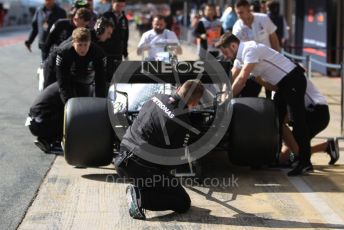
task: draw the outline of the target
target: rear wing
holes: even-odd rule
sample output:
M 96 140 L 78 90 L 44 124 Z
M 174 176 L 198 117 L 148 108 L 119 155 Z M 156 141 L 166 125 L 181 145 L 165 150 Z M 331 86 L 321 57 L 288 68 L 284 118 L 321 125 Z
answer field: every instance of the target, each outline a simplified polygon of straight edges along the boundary
M 131 84 L 148 83 L 154 84 L 159 83 L 181 84 L 190 79 L 199 79 L 202 83 L 206 83 L 210 84 L 215 83 L 224 83 L 230 79 L 231 77 L 230 71 L 232 66 L 230 62 L 210 61 L 180 61 L 174 66 L 169 63 L 157 61 L 123 61 L 114 74 L 113 83 L 127 83 Z

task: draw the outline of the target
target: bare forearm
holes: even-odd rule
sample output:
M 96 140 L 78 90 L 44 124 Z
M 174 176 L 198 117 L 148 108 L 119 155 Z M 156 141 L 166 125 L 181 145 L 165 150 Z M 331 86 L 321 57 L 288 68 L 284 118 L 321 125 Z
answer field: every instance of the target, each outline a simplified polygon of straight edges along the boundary
M 299 153 L 299 148 L 298 144 L 295 139 L 292 132 L 291 131 L 287 125 L 283 124 L 282 127 L 282 137 L 285 143 L 288 147 L 293 153 Z
M 247 63 L 249 64 L 245 64 L 243 68 L 240 71 L 238 75 L 234 80 L 233 87 L 232 85 L 233 96 L 237 96 L 241 91 L 244 87 L 249 76 L 255 65 L 255 63 Z
M 277 36 L 276 33 L 274 33 L 270 35 L 270 38 L 271 48 L 279 52 L 280 52 L 281 49 L 279 41 Z
M 233 96 L 237 96 L 245 86 L 245 82 L 246 82 L 243 78 L 239 76 L 240 77 L 237 77 L 234 81 L 232 88 Z

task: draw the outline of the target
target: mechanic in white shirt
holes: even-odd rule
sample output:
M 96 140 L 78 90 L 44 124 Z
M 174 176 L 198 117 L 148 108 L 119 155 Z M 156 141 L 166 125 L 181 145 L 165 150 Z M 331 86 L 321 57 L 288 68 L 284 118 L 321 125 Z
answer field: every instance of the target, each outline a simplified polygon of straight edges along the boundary
M 268 15 L 260 13 L 252 13 L 250 9 L 250 5 L 247 0 L 238 0 L 235 5 L 235 11 L 239 18 L 236 22 L 233 27 L 232 33 L 242 41 L 254 41 L 258 43 L 261 43 L 277 51 L 280 51 L 280 46 L 277 34 L 276 33 L 277 28 L 275 24 L 271 20 Z
M 278 90 L 275 95 L 274 99 L 279 115 L 281 126 L 286 114 L 286 109 L 288 105 L 294 120 L 293 129 L 294 136 L 299 146 L 300 160 L 298 164 L 293 170 L 288 173 L 289 176 L 297 176 L 309 171 L 313 168 L 310 159 L 310 135 L 308 126 L 306 120 L 306 112 L 304 100 L 306 91 L 307 81 L 303 69 L 278 52 L 262 44 L 257 43 L 253 41 L 247 42 L 242 42 L 234 35 L 229 33 L 225 33 L 216 44 L 216 47 L 220 49 L 226 59 L 235 60 L 232 72 L 234 80 L 232 87 L 233 96 L 237 96 L 244 87 L 247 80 L 251 73 L 256 76 L 261 76 L 262 79 L 274 86 L 278 86 Z
M 164 46 L 161 45 L 164 44 L 174 43 L 179 46 L 175 49 L 176 54 L 182 54 L 182 50 L 178 39 L 176 35 L 173 31 L 166 29 L 166 22 L 164 16 L 158 15 L 153 18 L 152 26 L 153 28 L 143 34 L 138 45 L 137 52 L 138 55 L 141 55 L 143 51 L 148 50 L 148 56 L 145 60 L 156 60 L 157 53 L 166 51 Z
M 239 18 L 236 22 L 233 27 L 232 33 L 242 41 L 254 41 L 258 43 L 261 43 L 277 51 L 280 51 L 280 46 L 277 34 L 276 35 L 277 28 L 271 20 L 268 15 L 260 13 L 255 13 L 251 12 L 249 2 L 246 0 L 237 0 L 235 4 L 235 10 L 238 17 Z M 257 97 L 261 90 L 261 86 L 254 81 L 253 80 L 249 80 L 246 85 L 244 90 L 241 92 L 241 96 L 248 97 Z M 267 98 L 271 98 L 271 91 L 266 91 Z

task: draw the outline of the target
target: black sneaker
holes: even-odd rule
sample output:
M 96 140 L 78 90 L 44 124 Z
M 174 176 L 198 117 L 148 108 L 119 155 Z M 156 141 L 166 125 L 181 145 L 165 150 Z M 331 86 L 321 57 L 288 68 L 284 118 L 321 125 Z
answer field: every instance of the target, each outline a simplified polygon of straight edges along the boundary
M 326 151 L 329 155 L 331 159 L 329 162 L 330 165 L 333 165 L 338 161 L 339 157 L 339 152 L 338 141 L 335 141 L 334 138 L 329 138 L 327 142 L 328 143 Z
M 50 149 L 50 153 L 58 155 L 63 155 L 64 152 L 62 146 L 61 147 L 61 142 L 56 142 L 52 144 L 51 143 Z
M 289 163 L 291 167 L 296 167 L 299 163 L 299 155 L 292 152 L 291 152 L 289 156 Z
M 137 187 L 133 185 L 128 185 L 127 189 L 126 187 L 126 192 L 127 200 L 129 208 L 129 213 L 131 217 L 135 219 L 139 219 L 143 220 L 147 218 L 146 217 L 143 209 L 141 206 L 141 195 L 139 190 L 138 187 Z
M 50 145 L 47 141 L 43 140 L 45 139 L 37 138 L 34 142 L 35 145 L 39 148 L 45 153 L 50 153 Z
M 289 172 L 288 171 L 288 176 L 296 176 L 311 172 L 313 172 L 313 167 L 311 163 L 302 163 L 300 162 L 294 169 Z

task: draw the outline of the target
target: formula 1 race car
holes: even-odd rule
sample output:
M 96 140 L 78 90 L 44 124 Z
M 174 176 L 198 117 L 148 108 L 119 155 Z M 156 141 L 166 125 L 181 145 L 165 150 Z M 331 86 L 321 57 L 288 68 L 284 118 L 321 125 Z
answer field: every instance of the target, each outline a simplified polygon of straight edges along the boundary
M 110 164 L 119 148 L 120 141 L 127 128 L 133 121 L 144 103 L 156 94 L 173 94 L 177 86 L 190 79 L 200 79 L 206 90 L 198 107 L 188 113 L 195 128 L 201 131 L 200 140 L 195 140 L 199 145 L 189 149 L 191 153 L 201 150 L 207 153 L 214 149 L 227 150 L 229 159 L 233 164 L 245 166 L 259 166 L 274 163 L 278 156 L 280 139 L 278 117 L 273 101 L 262 98 L 231 98 L 230 73 L 230 63 L 224 62 L 183 61 L 175 65 L 157 61 L 150 62 L 146 61 L 125 61 L 118 67 L 108 94 L 108 98 L 71 98 L 65 106 L 65 117 L 63 142 L 66 162 L 71 165 L 81 167 L 96 167 Z M 195 159 L 187 159 L 184 163 L 189 163 Z

